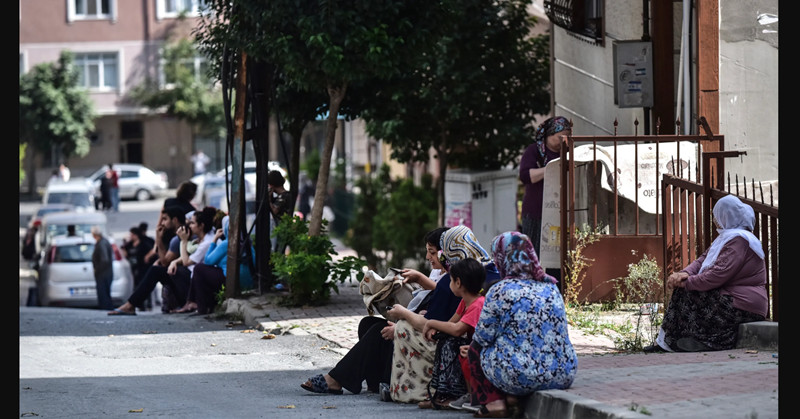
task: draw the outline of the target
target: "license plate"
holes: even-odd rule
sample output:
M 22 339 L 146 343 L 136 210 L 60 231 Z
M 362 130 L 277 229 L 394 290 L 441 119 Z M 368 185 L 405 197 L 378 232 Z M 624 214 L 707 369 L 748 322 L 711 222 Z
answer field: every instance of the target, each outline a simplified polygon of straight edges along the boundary
M 96 291 L 95 287 L 78 287 L 74 288 L 69 288 L 70 295 L 73 296 L 92 296 L 96 295 Z

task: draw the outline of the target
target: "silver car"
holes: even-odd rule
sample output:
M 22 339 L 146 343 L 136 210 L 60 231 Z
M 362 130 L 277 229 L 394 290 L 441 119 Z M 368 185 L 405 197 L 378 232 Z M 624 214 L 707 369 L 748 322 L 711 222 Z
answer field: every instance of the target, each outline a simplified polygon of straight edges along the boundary
M 133 199 L 141 201 L 154 199 L 164 194 L 168 187 L 168 179 L 165 172 L 157 172 L 140 164 L 130 163 L 121 163 L 112 165 L 117 174 L 120 200 L 124 199 L 129 200 Z M 95 201 L 101 202 L 100 193 L 100 180 L 107 170 L 107 166 L 103 166 L 88 177 L 95 189 Z
M 92 307 L 97 307 L 98 303 L 92 263 L 92 254 L 94 250 L 95 240 L 91 234 L 82 234 L 75 236 L 69 236 L 61 235 L 52 237 L 45 251 L 44 257 L 39 270 L 37 284 L 39 304 L 43 306 Z M 113 267 L 113 278 L 111 286 L 111 295 L 114 305 L 120 305 L 130 296 L 133 290 L 133 277 L 130 265 L 111 238 L 114 256 Z

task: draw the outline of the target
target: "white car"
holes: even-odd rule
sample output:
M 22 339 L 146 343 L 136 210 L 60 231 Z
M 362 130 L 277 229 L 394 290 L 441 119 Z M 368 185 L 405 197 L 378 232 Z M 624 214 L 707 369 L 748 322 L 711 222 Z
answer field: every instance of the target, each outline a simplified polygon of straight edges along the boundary
M 157 172 L 140 164 L 130 163 L 121 163 L 112 165 L 118 176 L 119 193 L 120 199 L 133 199 L 141 201 L 150 200 L 163 195 L 168 190 L 168 179 L 165 172 Z M 100 180 L 107 170 L 107 166 L 103 166 L 88 177 L 95 190 L 95 198 L 99 203 L 100 199 Z
M 96 307 L 98 303 L 92 261 L 92 255 L 96 242 L 91 234 L 80 234 L 75 236 L 67 236 L 61 235 L 52 237 L 45 251 L 45 255 L 38 272 L 37 285 L 39 304 L 43 306 Z M 113 269 L 113 278 L 111 286 L 111 295 L 114 305 L 120 305 L 130 296 L 133 290 L 133 277 L 131 268 L 129 263 L 122 255 L 116 244 L 109 238 L 112 243 L 114 259 L 112 263 Z
M 244 161 L 244 176 L 246 181 L 249 182 L 252 188 L 256 188 L 256 181 L 257 177 L 256 170 L 257 161 Z M 268 161 L 268 171 L 273 170 L 279 171 L 285 179 L 284 187 L 286 190 L 290 190 L 290 185 L 287 172 L 284 168 L 283 169 L 277 161 Z M 199 185 L 199 182 L 203 181 L 203 175 L 199 175 L 194 177 L 190 180 Z M 217 171 L 216 175 L 224 177 L 226 173 L 225 169 Z M 228 173 L 232 173 L 232 165 L 227 168 Z
M 78 179 L 66 182 L 49 182 L 44 193 L 42 202 L 44 205 L 57 204 L 68 204 L 72 205 L 77 209 L 88 211 L 95 211 L 95 198 L 94 189 L 83 180 Z
M 41 220 L 40 225 L 36 232 L 35 239 L 35 253 L 34 268 L 38 268 L 44 258 L 45 250 L 48 246 L 52 238 L 61 235 L 66 235 L 68 232 L 68 226 L 74 225 L 76 235 L 90 234 L 92 226 L 99 226 L 105 237 L 111 237 L 107 224 L 107 218 L 104 213 L 95 211 L 64 211 L 45 215 Z

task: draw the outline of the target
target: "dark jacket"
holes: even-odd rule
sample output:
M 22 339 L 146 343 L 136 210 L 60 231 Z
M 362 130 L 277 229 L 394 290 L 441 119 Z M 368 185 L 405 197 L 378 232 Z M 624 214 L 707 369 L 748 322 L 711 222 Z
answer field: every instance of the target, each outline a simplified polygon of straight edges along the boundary
M 108 276 L 113 274 L 112 266 L 113 258 L 113 252 L 110 242 L 104 237 L 96 242 L 92 257 L 92 262 L 94 270 L 94 275 L 96 279 L 103 278 L 107 278 Z

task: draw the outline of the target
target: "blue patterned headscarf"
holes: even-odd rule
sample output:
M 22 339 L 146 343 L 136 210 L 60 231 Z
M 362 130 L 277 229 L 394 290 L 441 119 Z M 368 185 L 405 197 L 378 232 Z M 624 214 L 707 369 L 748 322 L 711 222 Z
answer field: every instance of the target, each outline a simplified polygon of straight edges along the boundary
M 498 270 L 502 279 L 530 279 L 543 282 L 548 281 L 556 283 L 556 279 L 551 276 L 546 274 L 544 270 L 540 265 L 532 243 L 527 235 L 515 231 L 511 231 L 500 234 L 493 239 L 491 248 L 494 258 L 494 263 Z
M 543 167 L 547 164 L 545 144 L 548 137 L 557 133 L 571 128 L 571 123 L 567 118 L 560 116 L 552 117 L 543 122 L 536 131 L 535 139 L 539 153 L 539 160 L 544 163 L 539 166 Z
M 443 233 L 440 239 L 440 246 L 442 250 L 445 261 L 444 266 L 449 272 L 449 267 L 456 263 L 457 261 L 470 258 L 480 261 L 484 266 L 492 261 L 488 253 L 479 243 L 471 229 L 463 225 L 459 225 L 449 229 Z

